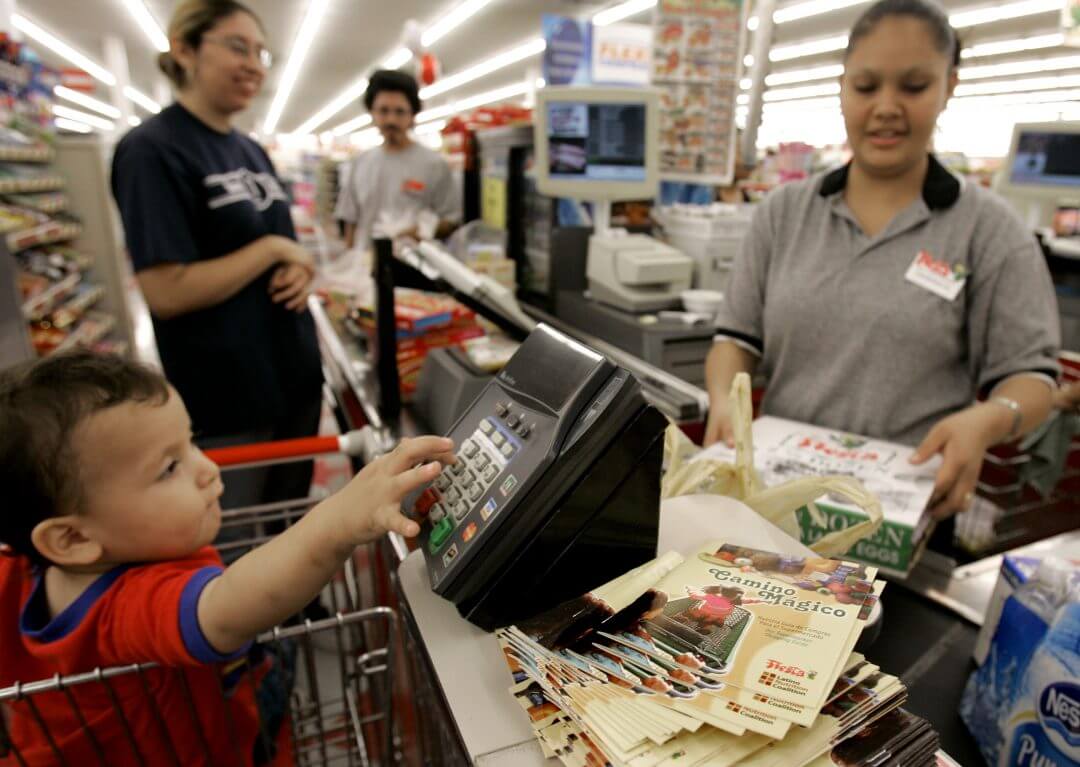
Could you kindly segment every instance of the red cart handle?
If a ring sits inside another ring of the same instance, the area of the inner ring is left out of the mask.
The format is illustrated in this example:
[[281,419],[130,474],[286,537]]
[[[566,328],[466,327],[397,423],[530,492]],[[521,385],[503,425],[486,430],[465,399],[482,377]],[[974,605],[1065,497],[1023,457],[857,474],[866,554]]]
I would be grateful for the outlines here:
[[365,448],[365,430],[355,430],[342,435],[319,437],[311,437],[208,449],[203,453],[221,467],[232,467],[242,465],[273,463],[295,460],[340,452],[352,456],[363,455]]

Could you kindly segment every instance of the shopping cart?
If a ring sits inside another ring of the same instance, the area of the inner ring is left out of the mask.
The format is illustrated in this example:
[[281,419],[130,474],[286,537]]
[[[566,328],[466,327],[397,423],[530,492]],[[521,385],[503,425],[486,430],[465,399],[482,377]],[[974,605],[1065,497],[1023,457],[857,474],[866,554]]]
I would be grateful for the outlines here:
[[[273,679],[286,712],[277,723],[261,721],[254,749],[236,743],[229,753],[212,753],[187,680],[188,670],[149,663],[91,669],[81,673],[18,683],[0,690],[0,764],[27,765],[170,765],[185,767],[170,733],[177,731],[152,693],[171,674],[184,692],[187,722],[202,742],[195,747],[206,764],[381,765],[395,763],[393,692],[394,651],[399,640],[397,612],[388,607],[361,608],[364,593],[355,560],[349,559],[319,595],[319,612],[333,616],[313,621],[302,613],[256,638],[259,654],[274,659],[278,671]],[[311,458],[332,451],[371,458],[383,443],[371,433],[353,432],[341,437],[296,440],[206,451],[225,470]],[[289,527],[320,499],[311,497],[223,511],[221,532],[215,544],[225,559],[233,558],[273,537],[271,532]],[[222,711],[229,711],[228,701],[244,684],[257,696],[268,677],[257,678],[256,664],[248,663],[233,686],[220,685]],[[23,754],[11,738],[15,726],[37,728],[50,753]],[[138,708],[151,712],[158,731],[150,735],[133,732],[130,714]],[[113,736],[104,741],[99,735],[105,722]],[[222,727],[232,728],[233,721],[220,721]]]

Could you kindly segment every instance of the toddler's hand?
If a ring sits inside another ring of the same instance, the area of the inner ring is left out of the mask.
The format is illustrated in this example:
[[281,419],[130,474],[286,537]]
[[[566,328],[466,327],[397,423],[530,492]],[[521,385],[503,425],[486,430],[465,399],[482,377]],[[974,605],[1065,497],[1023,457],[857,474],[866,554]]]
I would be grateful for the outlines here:
[[401,514],[401,500],[411,492],[434,480],[443,466],[455,462],[453,442],[449,438],[426,436],[402,441],[393,451],[369,464],[342,490],[334,498],[335,505],[352,532],[351,539],[358,544],[377,539],[391,530],[407,537],[413,537],[419,533],[419,525]]

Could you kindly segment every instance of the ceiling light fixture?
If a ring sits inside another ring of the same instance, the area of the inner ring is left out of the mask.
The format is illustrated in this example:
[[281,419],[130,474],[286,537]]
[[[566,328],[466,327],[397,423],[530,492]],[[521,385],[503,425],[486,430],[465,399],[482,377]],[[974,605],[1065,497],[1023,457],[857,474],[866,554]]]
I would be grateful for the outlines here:
[[1080,69],[1080,55],[1073,55],[1007,62],[1003,63],[960,68],[958,72],[960,80],[967,80],[1009,76],[1074,69]]
[[326,12],[329,0],[311,0],[296,37],[293,43],[291,52],[280,80],[276,86],[276,93],[263,125],[263,133],[272,134],[276,128],[282,113],[299,76],[300,70],[313,42],[314,36]]
[[152,46],[159,52],[167,52],[170,47],[169,41],[149,10],[142,0],[122,0],[123,4],[150,41]]
[[131,86],[125,86],[122,93],[130,100],[150,113],[155,114],[159,113],[162,108],[158,102]]
[[413,56],[412,52],[408,49],[404,47],[400,47],[393,52],[382,64],[382,68],[393,70],[398,69],[403,66],[411,60]]
[[1022,92],[1063,88],[1070,88],[1080,86],[1080,74],[1073,75],[1031,78],[981,83],[967,83],[958,85],[955,90],[955,95],[959,97]]
[[362,97],[368,85],[368,79],[362,77],[356,81],[299,126],[295,132],[299,134],[304,134],[308,133],[342,110]]
[[444,77],[433,84],[420,90],[419,97],[425,100],[440,95],[506,67],[536,55],[544,51],[547,42],[542,38],[538,37],[529,40],[511,49],[495,55],[458,73]]
[[350,134],[372,123],[372,117],[368,114],[364,114],[343,123],[332,129],[331,133],[336,136],[340,136]]
[[769,59],[774,62],[795,59],[845,49],[848,41],[847,34],[825,38],[821,38],[791,45],[774,47],[769,51]]
[[600,11],[593,15],[591,20],[593,25],[601,27],[615,23],[643,12],[656,6],[658,0],[630,0]]
[[113,74],[51,33],[20,14],[16,13],[11,16],[13,26],[28,37],[85,71],[96,79],[110,86],[115,85],[117,81]]
[[786,101],[836,95],[840,92],[840,83],[826,83],[816,85],[777,89],[766,91],[763,96],[763,101],[770,102]]
[[425,48],[432,45],[489,5],[493,0],[465,0],[421,33],[421,43]]
[[1065,42],[1063,33],[1054,33],[1023,38],[1013,38],[979,43],[966,48],[961,51],[961,58],[965,59],[999,55],[1018,52],[1063,46]]
[[64,86],[59,85],[54,87],[53,91],[56,96],[115,120],[121,118],[121,111],[113,106],[78,91],[73,90]]
[[88,113],[73,109],[60,105],[53,105],[52,110],[53,114],[58,117],[76,121],[107,131],[111,131],[115,129],[115,123],[100,117]]
[[142,121],[138,116],[132,115],[127,118],[128,125],[134,127],[141,125]]
[[773,14],[773,21],[777,24],[782,24],[867,3],[870,0],[808,0],[810,1],[793,4],[777,10]]
[[80,122],[60,117],[54,118],[54,125],[59,129],[65,130],[82,134],[92,133],[93,129],[90,125]]
[[835,79],[843,74],[844,68],[842,64],[831,64],[804,69],[783,71],[772,73],[766,76],[765,81],[766,86],[771,87],[807,82],[825,79]]
[[949,20],[951,25],[957,29],[967,28],[978,25],[1050,12],[1060,13],[1062,8],[1061,0],[1020,0],[1022,1],[1001,5],[975,8],[958,11],[950,15]]

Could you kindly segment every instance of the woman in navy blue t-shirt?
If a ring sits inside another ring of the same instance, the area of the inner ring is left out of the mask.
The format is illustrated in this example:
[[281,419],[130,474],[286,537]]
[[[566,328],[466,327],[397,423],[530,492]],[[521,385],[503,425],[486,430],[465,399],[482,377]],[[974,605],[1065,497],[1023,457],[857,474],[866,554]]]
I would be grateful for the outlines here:
[[[251,10],[237,2],[189,0],[177,7],[169,27],[171,48],[158,62],[177,90],[177,101],[127,134],[116,147],[112,172],[112,189],[119,208],[137,280],[149,306],[165,373],[184,399],[198,436],[214,438],[276,439],[316,434],[320,409],[322,374],[313,322],[305,304],[314,269],[311,255],[296,243],[287,196],[265,151],[231,124],[259,93],[270,63],[261,23]],[[306,496],[305,476],[293,472],[290,492]]]

